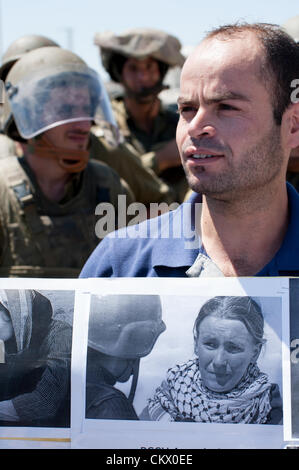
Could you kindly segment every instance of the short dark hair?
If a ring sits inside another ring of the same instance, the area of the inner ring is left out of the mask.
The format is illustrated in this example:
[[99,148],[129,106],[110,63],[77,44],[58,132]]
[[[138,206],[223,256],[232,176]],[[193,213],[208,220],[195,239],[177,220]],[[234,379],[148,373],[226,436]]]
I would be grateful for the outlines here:
[[246,32],[251,32],[255,34],[259,41],[265,53],[264,57],[261,57],[261,79],[265,82],[270,79],[270,83],[272,83],[271,95],[273,102],[273,113],[276,124],[281,125],[282,115],[291,103],[291,82],[295,79],[299,79],[299,47],[295,40],[280,28],[278,25],[266,23],[244,23],[238,23],[221,26],[212,30],[205,36],[204,40],[212,39],[216,37],[221,40],[225,40]]

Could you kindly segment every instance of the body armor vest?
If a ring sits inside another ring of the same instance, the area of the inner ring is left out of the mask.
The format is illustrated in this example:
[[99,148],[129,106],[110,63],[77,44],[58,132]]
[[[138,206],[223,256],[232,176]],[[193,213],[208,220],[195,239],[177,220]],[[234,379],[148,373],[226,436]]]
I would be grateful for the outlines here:
[[76,195],[63,204],[52,202],[40,195],[38,191],[16,157],[10,157],[1,161],[2,176],[0,187],[0,199],[1,203],[0,212],[1,227],[4,239],[0,241],[0,246],[2,245],[0,277],[29,277],[70,278],[77,277],[88,257],[100,241],[95,234],[96,217],[95,208],[100,202],[111,202],[117,209],[117,194],[127,194],[117,175],[109,167],[98,162],[89,162],[85,170],[81,175],[80,187]]

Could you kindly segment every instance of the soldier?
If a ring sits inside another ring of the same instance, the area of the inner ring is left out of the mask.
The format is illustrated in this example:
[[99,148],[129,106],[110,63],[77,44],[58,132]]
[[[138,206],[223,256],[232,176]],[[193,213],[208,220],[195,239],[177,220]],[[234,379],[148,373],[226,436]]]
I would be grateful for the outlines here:
[[4,104],[4,131],[10,138],[23,143],[24,157],[9,157],[0,160],[0,272],[2,276],[59,277],[76,277],[85,260],[99,241],[95,233],[95,207],[102,202],[109,202],[115,207],[117,216],[118,195],[126,195],[128,205],[134,198],[129,188],[110,167],[100,162],[90,161],[87,148],[91,126],[97,115],[109,125],[115,126],[109,100],[97,74],[79,57],[69,51],[57,47],[38,48],[27,53],[13,65],[6,78],[7,99]]
[[[151,170],[144,167],[135,153],[131,151],[124,143],[114,141],[108,133],[107,128],[96,126],[92,127],[90,135],[89,149],[91,158],[102,161],[112,167],[129,185],[138,201],[148,206],[152,202],[164,202],[169,203],[173,202],[175,198],[169,187]],[[52,46],[60,47],[57,43],[43,36],[33,35],[27,35],[15,40],[8,48],[3,57],[2,65],[0,69],[0,79],[5,80],[10,69],[14,63],[30,51],[42,47]],[[22,142],[15,141],[2,133],[0,136],[0,158],[12,155],[23,156]]]
[[[299,191],[299,146],[291,151],[289,162],[287,176],[287,180]],[[299,14],[297,16],[290,18],[282,27],[297,43],[299,47]],[[299,91],[298,87],[299,85],[297,82],[297,92],[296,94],[298,100],[299,98]],[[299,70],[298,72],[298,79],[299,77]]]
[[166,88],[163,82],[166,73],[170,67],[181,66],[186,58],[180,53],[181,45],[177,38],[162,31],[151,29],[132,29],[118,36],[109,33],[98,33],[95,37],[95,44],[99,46],[103,64],[113,81],[123,85],[124,93],[112,100],[113,107],[117,121],[125,140],[132,146],[142,159],[143,163],[169,184],[174,191],[177,203],[182,201],[187,189],[187,184],[175,142],[175,136],[178,116],[174,111],[162,106],[161,101],[158,96],[161,91]]
[[[31,34],[23,36],[12,42],[2,57],[2,63],[0,69],[0,78],[4,83],[9,71],[15,62],[21,58],[26,53],[34,49],[41,47],[60,47],[57,43],[51,39],[40,35]],[[9,138],[1,132],[0,134],[0,158],[4,158],[9,155],[16,155],[21,156],[23,152],[20,143]]]
[[[137,383],[140,359],[150,353],[159,336],[166,328],[161,315],[161,302],[159,296],[151,295],[108,295],[106,296],[92,296],[89,324],[86,382],[86,417],[100,419],[138,419],[133,403]],[[116,382],[126,383],[132,374],[133,376],[130,393],[128,397],[114,387]]]

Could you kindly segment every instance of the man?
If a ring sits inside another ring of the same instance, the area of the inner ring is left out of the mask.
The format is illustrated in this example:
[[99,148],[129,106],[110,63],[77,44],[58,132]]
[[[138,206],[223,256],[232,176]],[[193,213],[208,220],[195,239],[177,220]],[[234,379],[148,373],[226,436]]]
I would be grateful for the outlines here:
[[102,163],[89,160],[88,144],[90,129],[97,116],[113,127],[112,111],[106,94],[97,74],[87,66],[81,58],[66,50],[56,47],[43,47],[29,52],[16,62],[7,75],[6,81],[7,99],[4,104],[4,131],[11,138],[22,142],[24,156],[20,158],[10,156],[0,161],[0,275],[6,276],[53,277],[77,277],[85,261],[99,241],[95,233],[96,218],[95,213],[96,206],[103,202],[111,203],[116,209],[115,214],[117,220],[118,196],[125,195],[127,204],[134,200],[131,191],[112,169]]
[[[115,141],[111,136],[106,128],[94,125],[91,130],[88,147],[90,152],[90,158],[104,162],[114,169],[128,184],[134,193],[136,200],[148,206],[151,202],[158,203],[163,202],[170,203],[174,201],[175,197],[170,188],[150,169],[146,169],[136,154],[132,151],[123,143]],[[30,34],[21,37],[12,42],[4,54],[2,60],[2,64],[0,68],[0,79],[5,82],[8,73],[14,64],[27,53],[41,47],[61,47],[49,38],[43,36]],[[4,158],[12,155],[21,157],[23,154],[23,146],[21,142],[12,139],[2,133],[0,135],[0,158]]]
[[194,192],[189,200],[175,211],[136,227],[109,235],[91,256],[82,272],[80,277],[123,276],[253,276],[299,275],[298,243],[299,231],[298,223],[299,199],[297,192],[285,182],[290,151],[299,146],[299,103],[292,103],[290,85],[299,72],[299,49],[291,37],[272,25],[245,25],[221,27],[209,34],[186,60],[182,71],[180,96],[178,100],[180,117],[177,132],[177,142],[189,184]]
[[165,87],[163,80],[169,68],[182,65],[185,59],[180,51],[181,45],[177,38],[160,30],[139,28],[127,31],[118,36],[107,33],[100,33],[95,36],[95,44],[99,45],[103,64],[113,81],[121,84],[124,91],[123,95],[113,98],[112,103],[117,122],[126,142],[135,150],[142,160],[146,167],[151,169],[169,184],[175,193],[177,203],[183,201],[187,188],[187,184],[175,142],[175,134],[177,122],[177,113],[163,106],[158,95]]
[[[138,419],[133,403],[138,377],[140,359],[150,353],[160,335],[166,328],[162,318],[162,308],[159,296],[151,295],[117,295],[97,296],[93,295],[91,299],[91,305],[89,321],[86,381],[86,417],[97,419]],[[115,387],[116,382],[123,383],[128,381],[133,376],[129,397]]]
[[[41,47],[61,47],[56,42],[49,38],[41,35],[30,34],[20,37],[11,43],[3,55],[0,70],[0,78],[4,83],[9,71],[16,61],[20,59],[24,54],[34,49]],[[16,155],[21,156],[23,152],[20,143],[11,139],[4,134],[0,132],[0,158],[4,158],[9,155]]]

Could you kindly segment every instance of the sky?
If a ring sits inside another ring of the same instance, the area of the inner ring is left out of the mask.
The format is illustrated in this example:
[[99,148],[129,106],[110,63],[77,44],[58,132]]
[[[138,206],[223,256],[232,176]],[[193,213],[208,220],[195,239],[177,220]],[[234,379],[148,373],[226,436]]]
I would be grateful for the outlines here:
[[71,50],[82,57],[89,65],[103,75],[98,49],[93,43],[95,33],[108,30],[119,33],[133,27],[152,27],[160,29],[175,35],[181,42],[183,46],[194,46],[200,41],[205,32],[216,26],[241,20],[252,22],[257,21],[276,23],[281,25],[290,18],[299,14],[299,5],[298,0],[252,0],[245,2],[238,0],[186,0],[39,0],[0,0],[0,52],[1,56],[15,39],[27,34],[41,34],[55,40],[61,46]]

